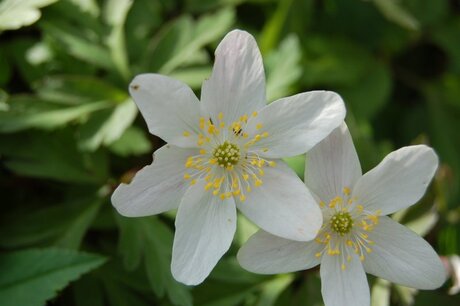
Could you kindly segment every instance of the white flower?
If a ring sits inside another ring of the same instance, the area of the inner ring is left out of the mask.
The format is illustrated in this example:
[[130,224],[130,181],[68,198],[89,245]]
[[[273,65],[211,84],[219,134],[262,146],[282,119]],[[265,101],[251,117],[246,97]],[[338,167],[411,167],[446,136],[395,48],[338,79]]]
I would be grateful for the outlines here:
[[322,223],[321,212],[305,185],[279,158],[304,153],[325,137],[340,124],[345,115],[344,103],[336,93],[321,91],[309,92],[278,100],[267,106],[265,98],[265,82],[262,60],[254,38],[246,32],[236,30],[229,33],[217,47],[215,63],[211,77],[203,83],[200,102],[189,87],[178,81],[156,74],[145,74],[137,76],[130,85],[130,92],[146,121],[150,132],[169,143],[155,152],[153,163],[138,172],[130,185],[121,184],[112,196],[112,203],[121,215],[133,217],[151,215],[178,208],[172,259],[172,273],[177,280],[187,284],[198,284],[204,280],[221,257],[229,248],[236,229],[236,206],[251,220],[267,231],[285,238],[306,242],[314,238]]
[[319,200],[322,210],[324,223],[315,240],[310,242],[298,242],[274,236],[261,230],[249,239],[238,253],[238,260],[243,267],[250,271],[263,274],[285,273],[311,268],[319,264],[322,283],[322,294],[326,306],[370,306],[370,295],[365,272],[399,284],[420,289],[433,289],[439,287],[445,280],[445,270],[440,259],[428,243],[410,230],[391,219],[387,215],[416,203],[423,195],[436,170],[438,163],[437,156],[431,148],[421,145],[405,147],[391,153],[377,166],[362,176],[360,164],[347,127],[344,123],[310,151],[307,158],[306,184]]

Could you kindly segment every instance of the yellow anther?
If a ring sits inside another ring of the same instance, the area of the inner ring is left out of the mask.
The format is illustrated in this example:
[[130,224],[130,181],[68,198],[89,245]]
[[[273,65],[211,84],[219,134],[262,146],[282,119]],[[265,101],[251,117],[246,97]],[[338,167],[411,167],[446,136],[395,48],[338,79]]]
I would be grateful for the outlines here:
[[213,159],[209,159],[209,163],[212,164],[216,164],[217,163],[217,159],[215,158],[211,158]]
[[218,115],[218,119],[221,120],[223,119],[223,114],[221,111]]
[[262,128],[263,126],[263,124],[262,123],[258,123],[256,126],[257,131],[258,130]]
[[241,202],[244,202],[246,199],[245,195],[243,194],[241,194],[239,198]]
[[186,137],[190,136],[190,132],[186,131],[184,131],[183,134],[184,137]]
[[275,167],[276,166],[276,162],[274,161],[268,161],[268,165],[271,167]]
[[321,206],[319,207],[324,207],[325,206],[325,202],[324,201],[320,201],[319,205]]
[[266,152],[270,149],[266,148],[263,148],[262,151],[264,152]]
[[234,165],[231,164],[227,166],[226,169],[230,171],[234,169]]
[[263,183],[263,181],[259,179],[255,181],[255,186],[258,187],[262,185]]
[[265,138],[269,136],[269,133],[265,131],[266,132],[263,132],[261,136],[263,137],[261,138]]
[[193,179],[192,181],[191,179],[190,185],[195,185],[197,181],[195,180],[197,179]]
[[264,176],[265,173],[264,173],[263,169],[259,169],[259,174],[262,176]]
[[210,189],[213,185],[213,184],[214,183],[210,182],[206,184],[204,188],[206,191]]
[[226,194],[222,193],[221,195],[220,193],[220,199],[223,200],[226,198]]
[[213,195],[218,195],[219,194],[219,190],[217,189],[213,191]]
[[343,189],[343,193],[348,196],[350,193],[351,192],[349,188],[348,187],[344,187]]
[[345,270],[346,269],[346,265],[344,264],[342,264],[341,267],[342,270]]
[[239,190],[241,189],[237,189],[233,191],[233,195],[235,195],[235,196],[239,195],[241,191]]
[[353,241],[349,240],[346,241],[348,242],[346,242],[348,246],[351,246],[349,247],[353,246]]
[[258,134],[254,136],[254,140],[257,141],[258,141],[263,137],[259,134]]
[[189,175],[191,174],[185,173],[183,177],[183,178],[187,180],[188,179],[192,176]]
[[245,173],[243,173],[242,176],[245,181],[247,181],[249,179],[249,175]]
[[321,252],[317,252],[315,255],[315,257],[320,258],[322,253]]
[[219,128],[224,128],[225,126],[225,122],[220,122],[219,126],[221,127]]
[[257,111],[254,111],[252,114],[253,117],[257,117],[258,113]]
[[250,186],[247,186],[246,190],[248,191],[246,192],[251,192],[252,190]]
[[209,134],[213,134],[216,133],[217,130],[216,129],[214,125],[212,124],[211,123],[208,127],[208,132]]
[[362,255],[359,257],[360,261],[364,261],[365,258],[364,255]]
[[206,154],[206,150],[202,149],[200,149],[199,153],[203,155]]
[[250,136],[246,133],[241,134],[243,135],[243,138],[247,138]]
[[356,207],[358,211],[358,212],[362,212],[364,209],[365,208],[361,205],[357,205]]

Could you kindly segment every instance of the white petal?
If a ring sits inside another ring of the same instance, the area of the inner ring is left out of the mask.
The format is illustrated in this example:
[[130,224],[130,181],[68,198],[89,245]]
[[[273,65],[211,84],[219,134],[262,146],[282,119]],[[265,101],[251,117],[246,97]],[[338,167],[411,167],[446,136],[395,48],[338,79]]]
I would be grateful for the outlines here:
[[370,294],[366,276],[362,265],[356,254],[352,253],[352,260],[346,263],[346,269],[342,270],[341,265],[340,256],[323,255],[321,262],[320,271],[322,288],[321,290],[325,306],[370,306]]
[[173,247],[172,263],[171,264],[172,273],[175,279],[187,285],[196,285],[200,283],[207,277],[218,261],[229,248],[231,244],[236,228],[236,208],[233,198],[222,201],[219,197],[213,196],[211,192],[204,192],[204,181],[200,181],[186,192],[179,207],[175,222],[176,230]]
[[[182,147],[196,147],[196,137],[198,129],[200,113],[200,105],[198,100],[194,93],[186,84],[168,77],[156,74],[142,74],[135,77],[129,86],[130,93],[144,118],[151,133],[160,137],[167,142]],[[190,136],[184,136],[184,132],[190,133]]]
[[[263,138],[253,146],[260,150],[260,155],[270,158],[276,158],[287,157],[301,154],[306,152],[332,132],[336,128],[341,124],[345,116],[345,106],[340,96],[333,92],[323,91],[312,91],[281,99],[270,104],[261,110],[257,117],[250,119],[246,132],[250,135],[261,134],[268,131],[268,137]],[[268,148],[268,151],[263,149]]]
[[300,241],[308,241],[314,239],[322,224],[322,215],[318,205],[306,187],[293,171],[281,161],[278,161],[276,166],[264,168],[266,174],[262,177],[263,183],[261,186],[252,188],[252,192],[246,194],[247,198],[245,202],[240,203],[237,199],[238,208],[252,221],[257,225],[269,233],[288,239]]
[[202,102],[204,107],[215,122],[216,122],[219,112],[223,113],[225,122],[230,123],[234,121],[244,114],[250,115],[254,111],[261,109],[266,104],[265,91],[265,81],[264,70],[261,56],[255,40],[252,35],[244,31],[234,30],[227,34],[216,49],[215,54],[215,63],[211,77],[203,83],[201,97]]
[[446,278],[446,271],[439,257],[433,249],[426,241],[410,230],[385,216],[378,219],[379,223],[372,232],[369,233],[369,237],[375,244],[371,246],[373,250],[372,253],[368,254],[364,262],[364,267],[367,272],[377,276],[402,285],[420,289],[434,289],[440,287],[444,282]]
[[249,239],[242,247],[239,251],[237,257],[240,264],[243,268],[249,271],[260,274],[273,274],[293,272],[311,268],[319,264],[320,260],[314,255],[325,246],[315,242],[302,242],[289,240],[272,235],[262,230],[260,230]]
[[186,149],[175,147],[170,145],[166,145],[154,152],[154,160],[152,164],[145,167],[137,173],[130,184],[120,184],[112,195],[111,200],[113,205],[117,210],[121,214],[128,217],[136,217],[152,215],[161,213],[165,211],[177,208],[183,195],[188,187],[187,183],[183,177],[186,169],[184,165],[188,157],[198,154],[197,149]]
[[344,122],[340,127],[336,128],[332,133],[308,152],[306,165],[305,176],[306,185],[323,201],[327,203],[333,198],[337,196],[342,195],[344,187],[352,189],[356,182],[362,175],[360,164],[349,130]]
[[361,177],[356,184],[354,189],[353,194],[357,199],[367,210],[372,211],[381,210],[382,215],[387,215],[416,203],[424,194],[438,166],[438,158],[434,151],[430,148],[424,145],[417,145],[402,148],[387,155],[380,164]]

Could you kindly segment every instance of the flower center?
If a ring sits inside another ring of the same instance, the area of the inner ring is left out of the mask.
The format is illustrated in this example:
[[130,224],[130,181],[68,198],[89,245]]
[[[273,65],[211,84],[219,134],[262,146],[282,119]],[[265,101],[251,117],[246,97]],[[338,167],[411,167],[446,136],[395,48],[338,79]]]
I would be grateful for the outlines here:
[[380,211],[372,212],[368,211],[361,205],[357,203],[357,198],[351,196],[351,190],[345,186],[341,195],[331,199],[329,203],[319,202],[323,215],[325,221],[315,240],[319,244],[324,245],[323,249],[315,255],[319,258],[324,255],[333,256],[338,256],[341,263],[341,268],[345,271],[347,263],[353,259],[352,253],[355,253],[361,261],[365,260],[365,256],[373,251],[371,247],[374,243],[369,237],[368,233],[373,231],[379,222]]
[[353,227],[354,224],[351,216],[349,212],[339,212],[335,214],[334,214],[330,220],[331,228],[331,229],[337,233],[342,236],[349,233]]
[[238,146],[234,144],[227,141],[226,141],[214,149],[212,154],[216,161],[219,166],[229,168],[237,164],[240,159],[240,150]]
[[203,190],[212,192],[213,195],[218,196],[223,200],[232,197],[237,197],[241,202],[245,201],[247,193],[251,192],[254,187],[258,187],[263,184],[264,168],[276,166],[275,161],[266,159],[260,156],[260,151],[267,152],[269,148],[254,149],[256,144],[263,139],[269,137],[269,133],[263,130],[262,122],[256,122],[256,132],[253,136],[246,133],[248,120],[257,120],[257,111],[249,115],[243,115],[237,120],[230,123],[224,121],[224,114],[220,112],[214,120],[200,117],[197,130],[183,132],[183,137],[191,137],[193,132],[197,137],[198,155],[188,157],[185,163],[185,167],[190,170],[184,174],[184,179],[189,180],[191,185],[202,179],[206,182]]

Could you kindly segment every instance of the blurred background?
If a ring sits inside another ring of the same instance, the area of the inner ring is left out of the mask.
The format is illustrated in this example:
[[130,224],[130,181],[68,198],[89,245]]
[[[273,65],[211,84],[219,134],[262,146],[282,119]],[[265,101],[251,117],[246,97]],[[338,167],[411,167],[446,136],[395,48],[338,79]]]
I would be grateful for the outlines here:
[[[134,75],[145,72],[157,72],[185,81],[199,94],[201,83],[210,74],[215,46],[228,31],[235,28],[247,30],[255,36],[263,55],[267,78],[267,97],[270,102],[280,97],[315,89],[333,90],[342,95],[348,108],[347,118],[364,171],[371,169],[388,153],[402,146],[424,143],[434,147],[440,157],[441,165],[425,197],[416,206],[392,216],[427,239],[442,257],[452,276],[439,290],[419,292],[368,276],[372,292],[373,306],[460,305],[460,259],[455,254],[460,254],[460,0],[453,0],[148,0],[0,0],[0,305],[140,306],[149,305],[249,306],[322,305],[318,270],[272,276],[260,276],[242,270],[234,259],[238,248],[257,229],[242,217],[233,246],[207,280],[199,287],[189,288],[174,281],[169,269],[174,225],[174,212],[154,217],[129,219],[119,216],[110,204],[110,194],[120,182],[128,182],[136,172],[152,161],[152,152],[164,143],[150,134],[128,94],[127,86]],[[304,160],[303,156],[288,159],[289,164],[303,177]]]

